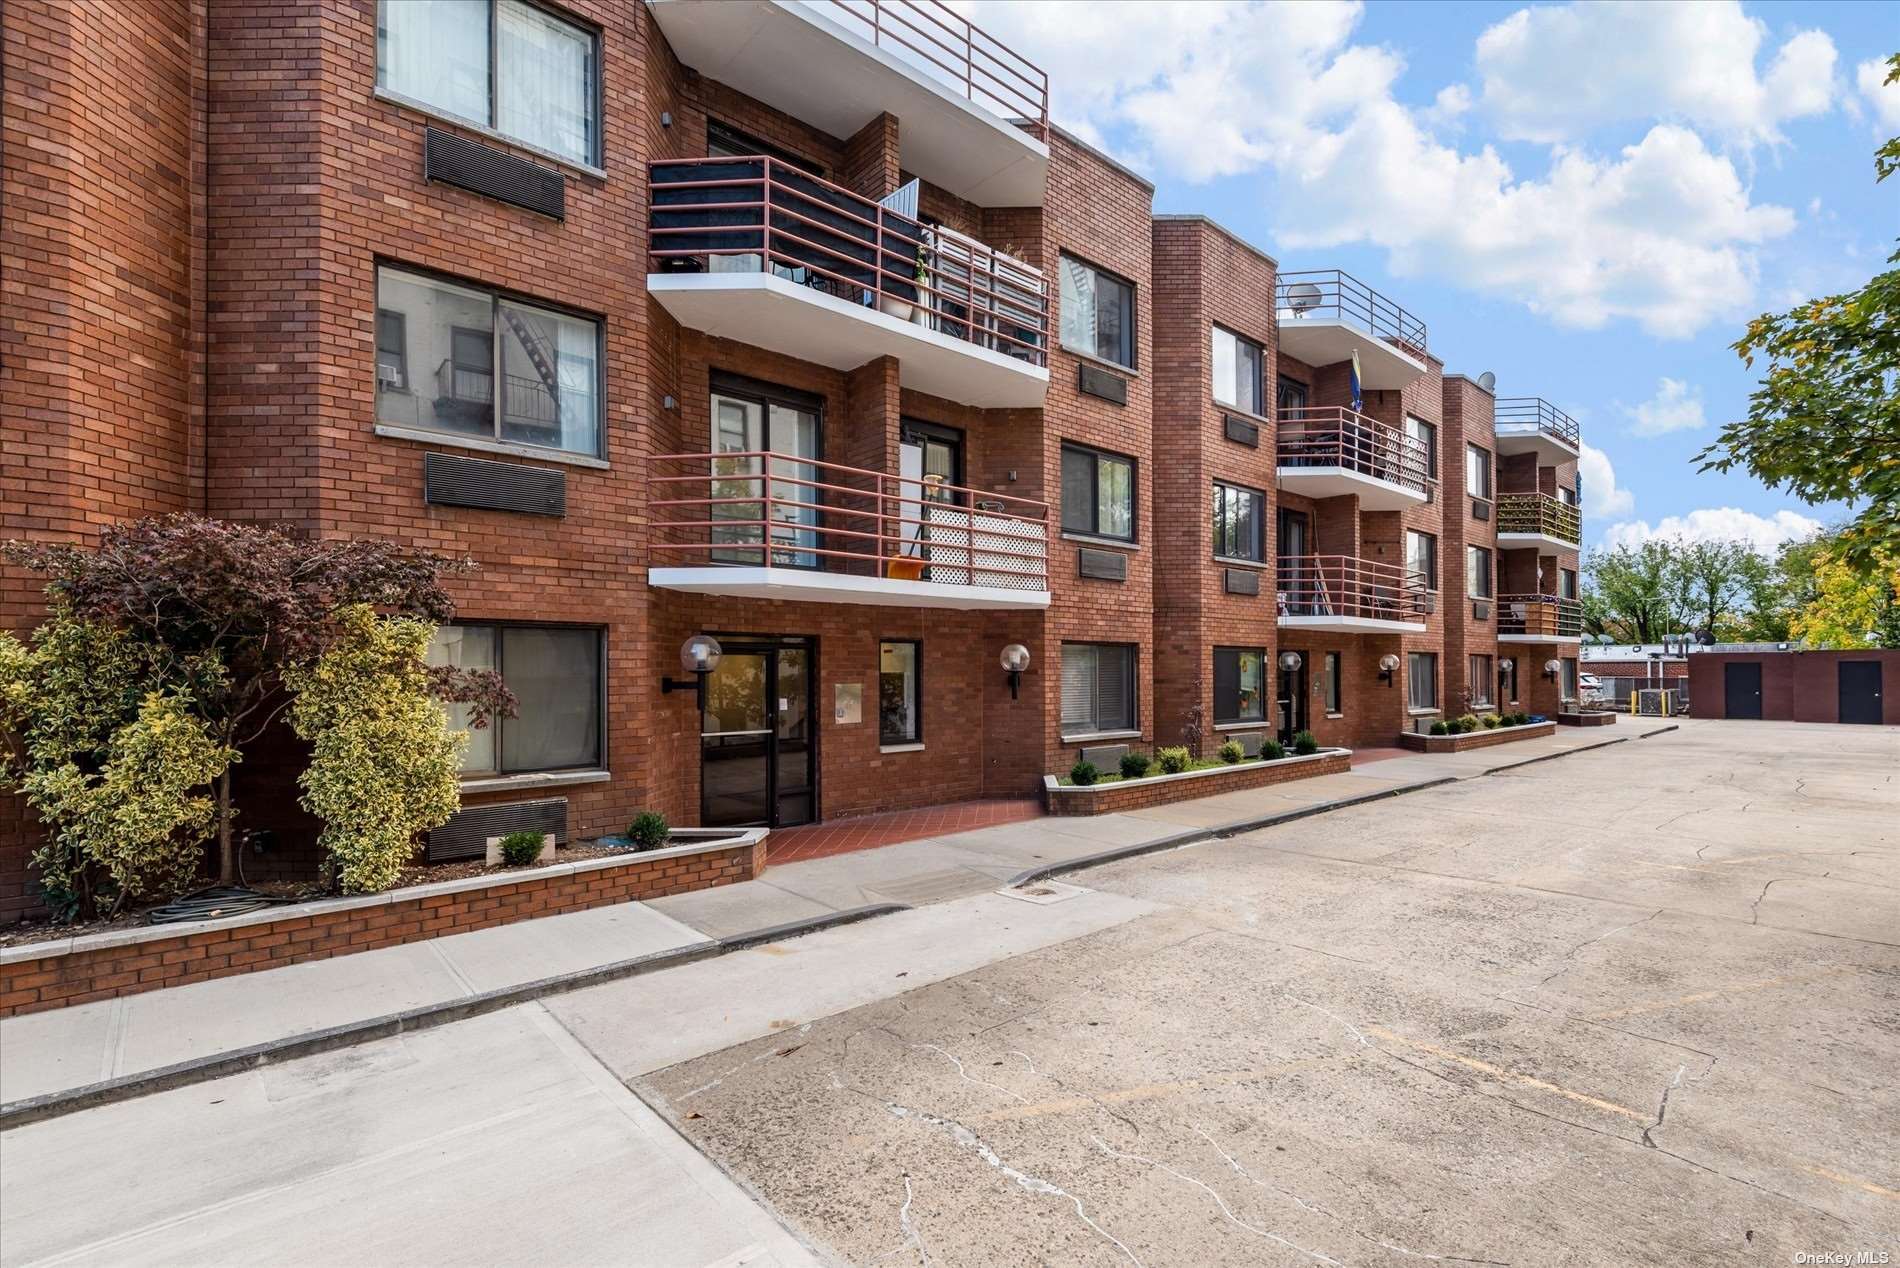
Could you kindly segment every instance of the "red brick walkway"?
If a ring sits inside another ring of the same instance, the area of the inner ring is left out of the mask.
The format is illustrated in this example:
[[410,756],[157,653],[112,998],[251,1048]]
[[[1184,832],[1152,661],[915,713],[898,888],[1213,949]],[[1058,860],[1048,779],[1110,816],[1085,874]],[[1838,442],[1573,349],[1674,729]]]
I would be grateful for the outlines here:
[[1041,817],[1044,809],[1037,799],[975,801],[885,813],[774,831],[766,838],[768,865],[782,864]]

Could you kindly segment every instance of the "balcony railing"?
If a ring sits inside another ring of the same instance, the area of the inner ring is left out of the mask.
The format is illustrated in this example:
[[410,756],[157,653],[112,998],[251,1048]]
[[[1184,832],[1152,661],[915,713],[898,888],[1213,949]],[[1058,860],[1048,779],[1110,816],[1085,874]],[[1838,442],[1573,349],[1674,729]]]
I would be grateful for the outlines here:
[[1544,493],[1508,493],[1499,495],[1496,514],[1497,533],[1502,534],[1538,534],[1579,545],[1581,538],[1581,521],[1579,508]]
[[1542,594],[1507,594],[1498,597],[1497,629],[1500,637],[1523,636],[1566,638],[1580,638],[1582,627],[1581,600]]
[[1048,116],[1048,74],[938,0],[831,0],[831,14],[854,33],[937,81],[959,91],[965,99],[1003,117],[1031,123],[1039,136],[1046,135]]
[[1282,411],[1277,442],[1278,467],[1339,467],[1425,495],[1432,478],[1424,445],[1394,428],[1345,407],[1295,407]]
[[1278,614],[1284,617],[1345,617],[1404,622],[1422,621],[1433,605],[1422,578],[1396,566],[1358,559],[1350,556],[1306,555],[1279,557],[1277,570]]
[[784,162],[764,156],[659,161],[652,164],[651,255],[660,272],[770,272],[782,278],[1039,366],[1046,365],[1048,297],[1045,279],[1036,267],[951,230],[925,225]]
[[1579,445],[1580,429],[1575,420],[1545,400],[1534,397],[1499,398],[1495,403],[1494,421],[1496,432],[1501,435],[1541,433],[1553,437],[1574,449]]
[[1277,288],[1277,308],[1282,314],[1291,313],[1300,319],[1337,320],[1353,326],[1368,334],[1421,354],[1427,350],[1427,330],[1425,324],[1351,275],[1339,270],[1313,270],[1281,274]]
[[1048,505],[943,483],[932,477],[904,477],[772,452],[746,451],[667,455],[651,457],[651,546],[656,565],[769,567],[1022,591],[1048,591]]

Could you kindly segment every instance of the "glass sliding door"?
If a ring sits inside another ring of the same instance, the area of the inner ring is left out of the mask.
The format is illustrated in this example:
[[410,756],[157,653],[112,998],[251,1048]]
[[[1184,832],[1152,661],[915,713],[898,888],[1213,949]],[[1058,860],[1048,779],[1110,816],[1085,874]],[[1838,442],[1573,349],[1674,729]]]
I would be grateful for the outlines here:
[[[962,484],[963,433],[953,428],[905,419],[900,429],[899,491],[902,502],[895,510],[899,517],[897,555],[909,558],[929,558],[927,542],[930,536],[931,504],[957,505],[962,497],[950,487]],[[959,542],[967,539],[967,532],[957,534]],[[957,551],[958,556],[967,556],[967,551]]]
[[815,568],[820,566],[817,536],[820,473],[814,463],[821,458],[821,420],[818,409],[743,393],[714,390],[711,399],[712,458],[710,483],[713,559],[725,563]]
[[772,524],[773,565],[815,568],[821,564],[816,552],[819,491],[814,486],[821,476],[811,460],[818,459],[819,430],[817,413],[774,403],[767,405],[767,446],[775,456],[771,460],[773,509]]

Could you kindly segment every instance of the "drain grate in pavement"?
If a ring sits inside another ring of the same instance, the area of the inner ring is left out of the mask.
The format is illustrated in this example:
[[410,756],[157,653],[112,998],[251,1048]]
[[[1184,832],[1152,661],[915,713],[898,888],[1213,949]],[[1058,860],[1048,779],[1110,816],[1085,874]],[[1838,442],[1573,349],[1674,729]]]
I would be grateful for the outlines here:
[[1080,896],[1091,891],[1082,887],[1054,881],[1040,881],[1017,887],[1007,887],[995,891],[1004,896],[1039,905],[1049,905]]

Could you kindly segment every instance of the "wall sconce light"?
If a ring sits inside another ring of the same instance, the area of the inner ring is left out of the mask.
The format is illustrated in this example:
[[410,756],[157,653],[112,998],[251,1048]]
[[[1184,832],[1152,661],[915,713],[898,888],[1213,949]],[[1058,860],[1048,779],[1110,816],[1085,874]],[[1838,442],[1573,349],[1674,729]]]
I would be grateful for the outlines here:
[[699,710],[704,713],[707,676],[716,668],[722,658],[722,649],[717,640],[708,635],[698,634],[687,639],[681,646],[679,656],[682,669],[693,676],[689,681],[662,677],[662,692],[667,694],[677,690],[690,690],[695,692]]
[[1017,699],[1021,676],[1030,664],[1031,655],[1027,648],[1020,644],[1013,643],[1006,646],[1000,654],[999,661],[1008,676],[1012,700]]
[[1303,662],[1300,653],[1293,651],[1285,651],[1278,658],[1278,665],[1283,671],[1292,672],[1298,670]]
[[1397,654],[1387,653],[1380,658],[1378,665],[1380,676],[1384,683],[1389,687],[1395,686],[1395,673],[1400,663]]
[[1561,661],[1555,658],[1547,660],[1543,668],[1544,676],[1551,681],[1556,681],[1562,668]]

